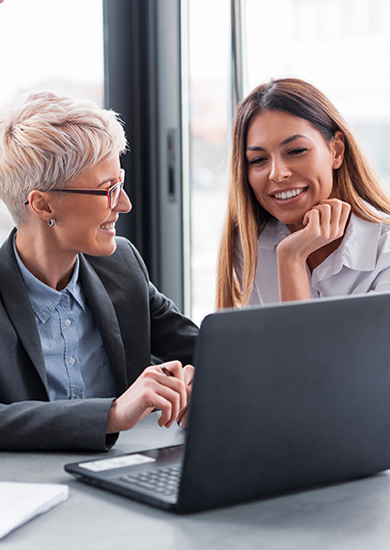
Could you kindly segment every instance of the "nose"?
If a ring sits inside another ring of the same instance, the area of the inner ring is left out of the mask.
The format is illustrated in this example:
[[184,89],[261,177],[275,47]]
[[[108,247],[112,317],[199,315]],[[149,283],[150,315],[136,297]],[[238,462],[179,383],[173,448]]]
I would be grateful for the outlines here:
[[122,188],[118,203],[117,204],[114,208],[113,210],[117,212],[124,213],[125,213],[129,212],[132,208],[132,204],[126,192]]
[[271,167],[270,178],[273,182],[278,183],[282,182],[285,179],[291,176],[291,172],[283,159],[279,157],[277,157],[272,160]]

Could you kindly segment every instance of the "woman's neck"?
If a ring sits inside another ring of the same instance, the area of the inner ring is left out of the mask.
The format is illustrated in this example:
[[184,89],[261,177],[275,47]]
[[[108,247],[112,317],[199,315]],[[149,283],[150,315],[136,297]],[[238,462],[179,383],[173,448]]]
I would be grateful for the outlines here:
[[38,279],[47,285],[57,290],[65,289],[71,278],[77,257],[77,254],[66,253],[59,247],[58,243],[38,227],[31,228],[31,227],[24,226],[18,229],[16,236],[15,245],[21,260],[28,270]]
[[340,238],[333,241],[322,247],[314,252],[310,255],[308,257],[306,261],[310,271],[312,273],[316,267],[317,267],[328,257],[339,247],[344,237],[340,237]]

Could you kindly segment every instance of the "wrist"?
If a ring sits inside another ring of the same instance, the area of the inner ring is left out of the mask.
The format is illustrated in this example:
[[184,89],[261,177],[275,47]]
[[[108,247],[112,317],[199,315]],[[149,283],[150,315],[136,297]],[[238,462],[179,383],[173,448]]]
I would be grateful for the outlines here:
[[287,256],[281,254],[277,256],[278,264],[279,292],[280,302],[308,299],[311,299],[311,292],[307,273],[306,258]]
[[117,420],[117,400],[114,400],[111,405],[109,412],[107,421],[106,434],[111,434],[121,432],[119,424]]
[[291,268],[295,266],[300,267],[305,266],[308,255],[305,254],[300,251],[292,251],[281,246],[281,242],[277,248],[277,259],[279,267],[282,264]]

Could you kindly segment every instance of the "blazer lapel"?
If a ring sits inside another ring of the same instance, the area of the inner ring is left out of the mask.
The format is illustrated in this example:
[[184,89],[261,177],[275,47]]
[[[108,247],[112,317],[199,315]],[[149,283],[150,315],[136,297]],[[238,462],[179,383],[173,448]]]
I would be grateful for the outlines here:
[[80,277],[83,289],[88,302],[100,331],[104,344],[105,349],[118,387],[119,394],[123,393],[128,387],[128,382],[126,368],[125,352],[120,329],[114,307],[108,294],[100,279],[93,268],[80,253]]
[[[36,321],[24,283],[17,264],[13,249],[13,241],[16,230],[15,228],[0,249],[0,290],[4,305],[21,342],[37,371],[48,394],[47,375]],[[85,295],[93,313],[101,334],[110,364],[117,383],[119,394],[127,389],[128,385],[124,347],[115,310],[108,294],[101,281],[92,267],[80,253],[80,277]]]
[[41,346],[40,342],[40,338],[34,314],[30,304],[30,300],[17,264],[13,249],[13,240],[17,229],[14,229],[7,240],[0,249],[0,289],[4,305],[21,342],[35,367],[48,393],[48,388],[46,370]]

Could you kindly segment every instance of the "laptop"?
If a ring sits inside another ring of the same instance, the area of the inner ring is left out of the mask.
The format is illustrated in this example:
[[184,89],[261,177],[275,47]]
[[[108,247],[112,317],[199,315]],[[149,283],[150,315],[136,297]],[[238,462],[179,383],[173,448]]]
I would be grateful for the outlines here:
[[83,481],[145,503],[181,513],[188,513],[316,486],[362,477],[390,468],[390,294],[373,294],[270,305],[239,310],[227,310],[207,316],[202,324],[194,361],[195,373],[185,441],[183,445],[112,457],[67,464],[65,470]]

